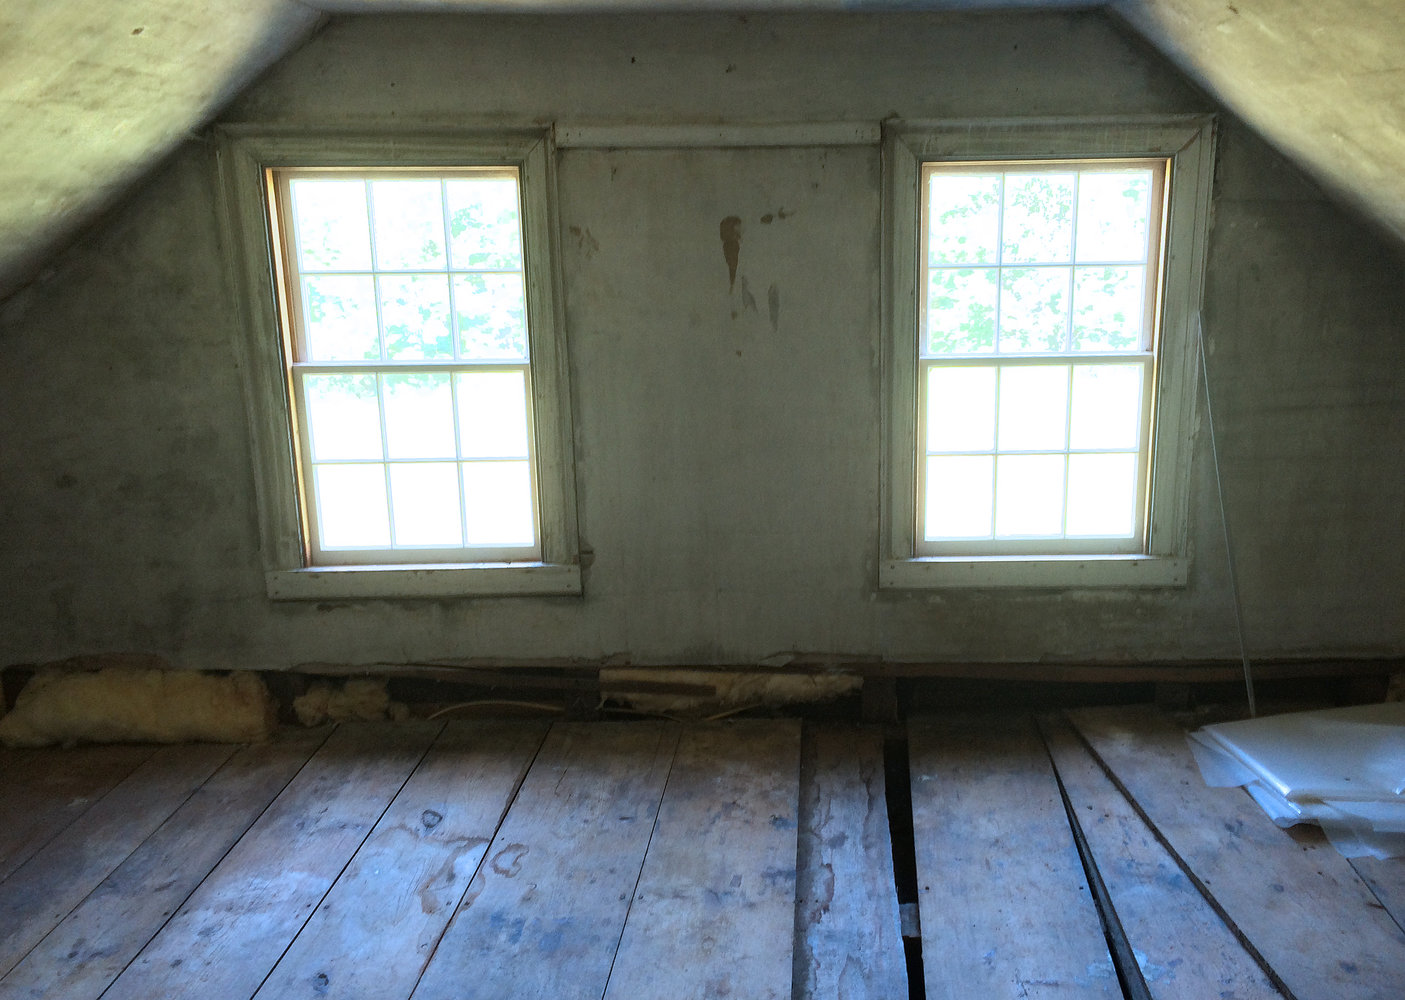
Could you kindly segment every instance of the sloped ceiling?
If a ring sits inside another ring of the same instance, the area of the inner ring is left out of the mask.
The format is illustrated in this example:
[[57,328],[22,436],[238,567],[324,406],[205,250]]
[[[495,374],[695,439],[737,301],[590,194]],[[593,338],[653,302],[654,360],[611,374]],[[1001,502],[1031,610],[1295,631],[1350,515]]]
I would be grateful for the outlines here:
[[[885,0],[413,0],[123,0],[5,0],[0,5],[0,301],[32,279],[52,254],[259,73],[304,41],[327,15],[401,11],[639,11],[880,9]],[[1106,5],[1067,0],[898,0],[893,6],[947,10],[1108,7],[1221,101],[1335,192],[1405,240],[1405,0],[1110,0]]]

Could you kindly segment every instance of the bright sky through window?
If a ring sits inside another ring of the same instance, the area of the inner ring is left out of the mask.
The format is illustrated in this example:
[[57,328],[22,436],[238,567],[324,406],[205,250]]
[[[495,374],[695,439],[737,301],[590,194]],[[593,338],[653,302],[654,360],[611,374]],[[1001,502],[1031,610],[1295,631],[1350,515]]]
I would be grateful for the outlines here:
[[1165,160],[1146,160],[924,165],[919,353],[917,516],[918,555],[1141,551],[1145,534]]

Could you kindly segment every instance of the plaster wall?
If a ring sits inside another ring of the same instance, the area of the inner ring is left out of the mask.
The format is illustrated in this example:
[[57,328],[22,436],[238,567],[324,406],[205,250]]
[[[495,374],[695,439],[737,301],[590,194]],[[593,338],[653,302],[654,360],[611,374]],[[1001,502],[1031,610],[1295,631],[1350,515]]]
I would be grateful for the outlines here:
[[[156,174],[133,202],[0,313],[4,355],[0,559],[0,665],[117,649],[159,652],[189,667],[277,667],[312,661],[369,663],[446,658],[740,664],[796,653],[903,660],[1190,659],[1238,654],[1205,421],[1194,445],[1189,585],[1160,591],[956,591],[905,595],[876,593],[879,501],[879,154],[876,147],[562,151],[559,162],[561,231],[585,592],[584,597],[279,603],[264,596],[229,246],[222,245],[210,148],[191,141]],[[865,122],[902,118],[1134,114],[1215,110],[1172,68],[1099,14],[900,15],[649,17],[387,17],[338,20],[229,108],[222,120],[286,125]],[[1401,251],[1334,205],[1246,129],[1229,119],[1222,130],[1205,308],[1219,446],[1251,655],[1372,655],[1405,653],[1405,336]],[[725,217],[744,220],[735,285],[718,238]]]

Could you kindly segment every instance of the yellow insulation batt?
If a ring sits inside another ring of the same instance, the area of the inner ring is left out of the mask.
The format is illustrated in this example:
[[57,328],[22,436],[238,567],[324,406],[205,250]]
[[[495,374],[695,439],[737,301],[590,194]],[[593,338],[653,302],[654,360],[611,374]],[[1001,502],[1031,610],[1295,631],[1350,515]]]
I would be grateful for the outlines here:
[[36,674],[19,694],[14,709],[0,721],[0,741],[10,747],[30,747],[81,742],[256,742],[270,738],[276,724],[275,704],[259,675],[238,672],[223,677],[190,671],[115,667],[96,671],[80,672],[46,669]]

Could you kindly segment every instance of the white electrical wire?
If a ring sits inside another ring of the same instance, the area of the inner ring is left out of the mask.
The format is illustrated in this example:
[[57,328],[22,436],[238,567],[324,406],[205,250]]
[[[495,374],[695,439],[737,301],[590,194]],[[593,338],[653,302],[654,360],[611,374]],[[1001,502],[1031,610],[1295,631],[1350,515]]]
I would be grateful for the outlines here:
[[1221,476],[1208,372],[1207,353],[1201,314],[1197,311],[1195,318],[1198,348],[1205,399],[1211,451],[1231,588],[1234,615],[1247,698],[1249,717],[1256,717],[1256,705],[1254,684],[1251,665],[1245,644],[1241,605],[1234,554],[1225,504],[1225,496]]

